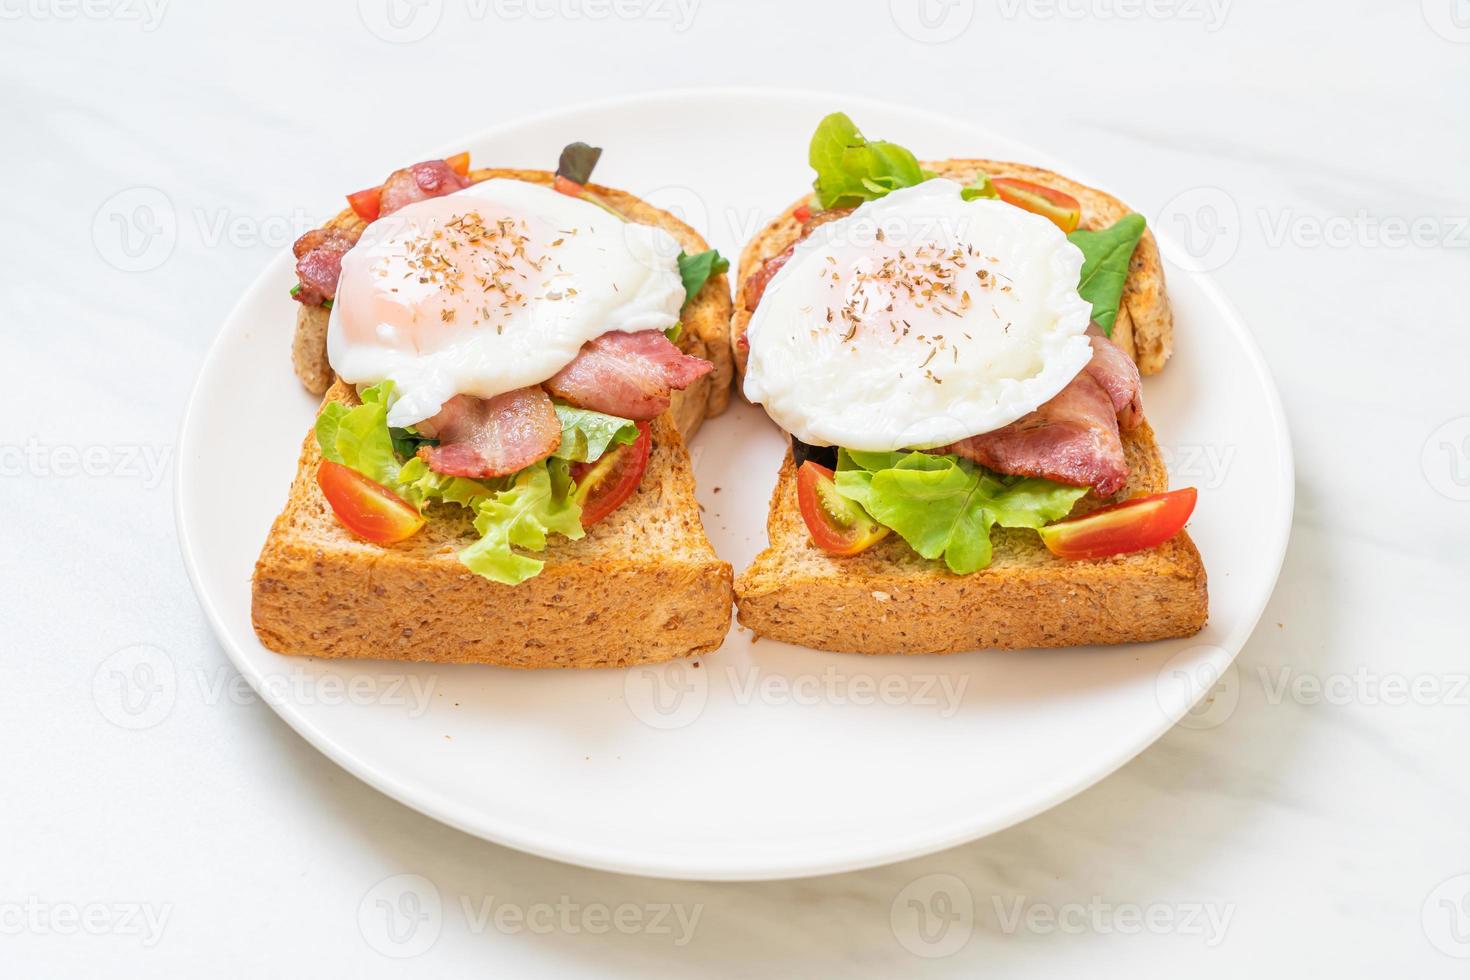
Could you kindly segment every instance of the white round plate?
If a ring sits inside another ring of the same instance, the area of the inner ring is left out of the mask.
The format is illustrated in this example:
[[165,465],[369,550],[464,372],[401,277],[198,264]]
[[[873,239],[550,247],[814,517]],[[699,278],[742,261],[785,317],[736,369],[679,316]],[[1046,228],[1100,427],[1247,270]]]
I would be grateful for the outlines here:
[[[736,627],[721,650],[698,661],[624,670],[521,672],[491,667],[324,661],[283,657],[262,648],[251,629],[249,579],[267,530],[282,505],[317,404],[294,380],[287,355],[294,320],[292,260],[283,253],[241,298],[206,359],[182,427],[177,490],[178,525],[185,560],[204,609],[237,668],[296,730],[336,762],[385,793],[468,833],[539,855],[616,872],[695,879],[764,879],[840,872],[928,853],[1002,829],[1069,798],[1128,761],[1179,720],[1196,726],[1217,723],[1234,703],[1232,661],[1260,616],[1278,575],[1292,514],[1293,475],[1287,429],[1270,375],[1246,329],[1207,279],[1171,265],[1168,286],[1176,315],[1176,357],[1145,385],[1147,411],[1175,471],[1175,484],[1201,488],[1191,529],[1210,575],[1210,626],[1191,639],[1121,647],[923,657],[834,655],[752,638]],[[724,90],[673,93],[583,106],[505,126],[440,148],[439,153],[468,148],[480,166],[550,167],[565,143],[581,139],[606,148],[596,177],[679,212],[727,256],[809,184],[806,141],[822,115],[843,108],[870,134],[907,145],[922,158],[986,157],[1037,162],[1086,181],[1086,173],[993,133],[920,110],[829,95]],[[704,426],[692,446],[706,531],[717,552],[740,570],[764,546],[766,510],[784,440],[761,411],[741,403]],[[404,162],[436,154],[403,146]]]

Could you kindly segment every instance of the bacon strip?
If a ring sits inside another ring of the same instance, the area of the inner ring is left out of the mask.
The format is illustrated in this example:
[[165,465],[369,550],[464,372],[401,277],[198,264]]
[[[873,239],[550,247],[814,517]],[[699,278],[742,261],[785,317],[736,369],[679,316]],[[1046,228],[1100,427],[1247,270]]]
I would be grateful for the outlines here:
[[1044,478],[1076,486],[1091,486],[1099,495],[1112,496],[1124,486],[1128,473],[1113,400],[1106,389],[1085,369],[1056,396],[1035,411],[1002,428],[957,442],[942,451],[961,455],[1002,474]]
[[340,275],[342,257],[358,240],[361,232],[332,227],[308,231],[293,244],[293,252],[297,259],[296,268],[300,287],[293,296],[306,306],[319,306],[334,297]]
[[443,160],[431,160],[422,162],[394,171],[384,182],[381,188],[380,217],[387,215],[409,204],[427,199],[446,195],[469,185],[470,181],[457,173]]
[[485,478],[509,475],[551,455],[560,445],[561,426],[550,398],[540,386],[515,389],[487,400],[460,394],[444,404],[439,413],[415,426],[421,434],[441,441],[436,447],[422,446],[417,453],[434,471],[451,476]]
[[634,333],[611,331],[587,343],[571,363],[547,382],[546,387],[552,394],[576,406],[634,420],[652,419],[670,407],[670,390],[681,390],[714,368],[710,362],[684,354],[658,330],[648,330]]
[[754,270],[744,285],[742,295],[746,309],[751,312],[755,310],[769,283],[782,266],[791,258],[796,244],[810,236],[814,230],[822,225],[849,215],[855,209],[845,208],[835,208],[816,213],[805,222],[797,239],[782,252],[768,259],[758,268]]
[[[306,232],[292,246],[297,259],[297,273],[300,287],[293,296],[306,306],[319,306],[334,298],[340,275],[342,255],[358,241],[361,231],[338,228],[322,228]],[[430,160],[394,171],[382,185],[380,193],[380,217],[416,201],[445,195],[468,186],[470,181],[456,173],[444,160]]]
[[1087,332],[1094,354],[1084,370],[1110,395],[1121,431],[1130,431],[1143,420],[1140,373],[1133,360],[1106,337],[1095,323],[1090,323]]

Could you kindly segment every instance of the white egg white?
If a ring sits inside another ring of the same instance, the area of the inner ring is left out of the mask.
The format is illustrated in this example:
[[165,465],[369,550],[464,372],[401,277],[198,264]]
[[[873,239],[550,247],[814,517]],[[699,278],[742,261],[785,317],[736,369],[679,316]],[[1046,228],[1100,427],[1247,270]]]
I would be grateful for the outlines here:
[[393,380],[396,394],[387,419],[392,426],[408,426],[433,415],[457,393],[488,397],[547,380],[576,357],[583,344],[606,332],[665,329],[677,322],[685,294],[677,266],[678,242],[661,229],[623,221],[595,205],[528,182],[493,178],[443,197],[416,202],[370,224],[357,244],[346,253],[328,325],[328,356],[333,369],[347,382],[361,385]]
[[1077,292],[1083,255],[1051,221],[995,199],[964,201],[955,181],[934,179],[864,204],[849,216],[818,226],[770,281],[748,326],[749,355],[743,390],[784,429],[807,443],[873,451],[937,447],[1002,427],[1036,409],[1066,386],[1088,362],[1092,351],[1085,335],[1091,307]]

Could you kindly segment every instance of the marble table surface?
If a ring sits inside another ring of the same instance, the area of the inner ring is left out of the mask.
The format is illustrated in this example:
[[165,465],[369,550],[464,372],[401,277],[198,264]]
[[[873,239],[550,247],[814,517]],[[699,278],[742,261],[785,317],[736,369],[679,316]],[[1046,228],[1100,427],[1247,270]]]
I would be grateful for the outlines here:
[[[193,0],[0,0],[1,272],[4,653],[0,658],[0,972],[15,976],[1038,976],[1465,976],[1470,967],[1470,329],[1470,197],[1465,194],[1470,8],[1463,0],[864,0],[799,4],[760,0],[402,0],[220,4]],[[181,411],[213,332],[244,286],[319,213],[287,212],[280,201],[329,202],[363,170],[390,169],[403,147],[428,147],[519,116],[605,96],[727,84],[796,87],[883,98],[964,116],[1079,161],[1143,212],[1175,221],[1250,325],[1276,375],[1297,455],[1296,519],[1278,590],[1236,665],[1240,699],[1227,719],[1174,730],[1106,781],[1048,812],[988,839],[903,864],[826,878],[753,884],[680,883],[596,873],[516,853],[439,825],[357,782],[299,738],[239,682],[198,607],[178,555],[169,472]],[[137,644],[158,648],[208,681],[154,724],[122,727],[102,666]],[[405,945],[373,910],[414,918],[391,882],[418,875],[443,899],[430,939]],[[177,237],[163,258],[128,237],[151,188],[172,207]]]

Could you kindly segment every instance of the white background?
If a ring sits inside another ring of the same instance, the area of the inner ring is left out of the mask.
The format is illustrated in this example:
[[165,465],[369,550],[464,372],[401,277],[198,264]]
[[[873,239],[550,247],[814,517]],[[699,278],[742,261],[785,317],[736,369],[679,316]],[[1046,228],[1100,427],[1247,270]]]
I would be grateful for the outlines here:
[[[1197,975],[1464,976],[1470,951],[1470,648],[1465,609],[1470,522],[1470,335],[1467,314],[1470,5],[1458,0],[1329,3],[934,0],[927,25],[906,0],[815,4],[430,0],[394,29],[380,0],[328,5],[0,1],[0,151],[1,483],[5,500],[0,686],[0,973],[19,976],[652,975]],[[743,885],[664,882],[589,872],[518,854],[444,828],[359,784],[298,738],[235,677],[197,607],[177,554],[168,469],[182,405],[217,323],[266,262],[353,190],[423,149],[522,115],[609,95],[728,83],[793,86],[903,101],[972,119],[1072,160],[1188,243],[1246,317],[1275,372],[1292,426],[1298,469],[1297,521],[1279,588],[1235,670],[1236,706],[1175,730],[1101,785],[1027,823],[969,846],[882,869],[808,881]],[[176,685],[154,711],[129,715],[109,671],[141,662],[170,664]],[[423,915],[415,932],[390,931],[385,907],[409,913],[416,895]],[[119,216],[162,230],[144,242]]]

